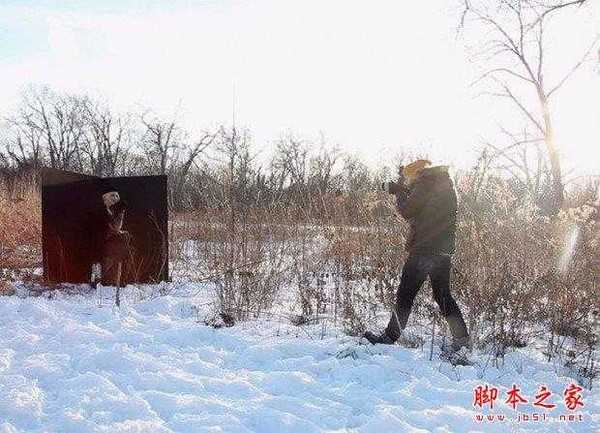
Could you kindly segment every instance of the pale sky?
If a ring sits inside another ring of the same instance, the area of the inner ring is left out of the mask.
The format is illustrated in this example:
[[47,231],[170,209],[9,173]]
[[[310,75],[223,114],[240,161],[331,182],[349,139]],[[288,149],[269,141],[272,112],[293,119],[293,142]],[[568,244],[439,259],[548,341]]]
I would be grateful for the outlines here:
[[[445,162],[464,167],[471,164],[482,137],[494,139],[496,124],[512,114],[496,100],[475,97],[480,90],[469,86],[478,75],[464,47],[467,37],[456,39],[457,2],[453,0],[408,2],[400,1],[273,1],[269,0],[177,1],[93,0],[66,1],[0,0],[0,115],[6,115],[15,106],[20,91],[28,84],[47,85],[55,89],[101,95],[117,110],[138,110],[141,106],[171,117],[175,112],[191,132],[232,122],[234,98],[237,125],[251,128],[256,146],[268,152],[269,146],[286,130],[309,138],[324,133],[329,142],[337,143],[346,151],[357,153],[371,163],[383,162],[392,152],[426,152],[437,162]],[[578,166],[580,172],[600,173],[600,66],[597,60],[584,66],[558,96],[553,107],[558,142],[567,170]],[[584,12],[575,12],[560,25],[552,42],[557,76],[571,64],[568,60],[584,50],[600,28],[600,10],[595,5]]]

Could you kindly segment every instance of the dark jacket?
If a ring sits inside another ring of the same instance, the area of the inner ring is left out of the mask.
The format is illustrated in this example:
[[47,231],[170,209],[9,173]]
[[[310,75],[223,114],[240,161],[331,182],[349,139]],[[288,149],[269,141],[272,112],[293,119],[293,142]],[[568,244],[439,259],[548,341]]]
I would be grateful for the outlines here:
[[453,183],[448,173],[447,167],[439,166],[424,169],[418,179],[409,187],[405,187],[396,194],[398,212],[406,219],[410,226],[410,232],[405,248],[412,255],[451,254],[455,253],[455,238],[457,207],[457,198]]

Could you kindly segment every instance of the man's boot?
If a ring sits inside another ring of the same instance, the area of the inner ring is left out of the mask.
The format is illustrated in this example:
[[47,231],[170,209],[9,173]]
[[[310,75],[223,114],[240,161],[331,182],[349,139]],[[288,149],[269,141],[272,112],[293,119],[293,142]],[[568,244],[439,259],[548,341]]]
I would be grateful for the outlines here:
[[385,332],[379,335],[377,335],[369,331],[366,331],[363,336],[373,345],[378,344],[386,344],[390,345],[395,343],[395,340],[393,339]]
[[[363,336],[372,344],[394,344],[400,337],[407,320],[409,312],[403,311],[404,315],[400,316],[395,305],[392,309],[390,320],[385,330],[379,335],[373,333],[367,330]],[[399,320],[403,317],[403,321]]]
[[466,326],[463,319],[461,315],[450,315],[446,317],[446,320],[452,336],[452,342],[450,348],[453,351],[458,351],[462,348],[470,349],[470,341]]

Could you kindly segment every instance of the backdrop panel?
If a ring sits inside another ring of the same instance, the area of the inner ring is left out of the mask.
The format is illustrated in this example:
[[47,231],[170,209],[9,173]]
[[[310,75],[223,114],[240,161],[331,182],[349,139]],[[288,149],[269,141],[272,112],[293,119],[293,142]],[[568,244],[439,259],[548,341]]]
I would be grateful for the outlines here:
[[44,277],[48,283],[85,283],[90,282],[92,264],[100,262],[101,254],[97,239],[99,227],[95,226],[97,218],[92,217],[102,210],[101,196],[107,183],[116,190],[127,204],[127,209],[123,229],[129,232],[132,237],[129,259],[124,263],[122,279],[122,284],[137,283],[149,283],[168,280],[168,233],[167,176],[147,176],[104,178],[98,178],[57,170],[44,170],[42,174],[42,224]]

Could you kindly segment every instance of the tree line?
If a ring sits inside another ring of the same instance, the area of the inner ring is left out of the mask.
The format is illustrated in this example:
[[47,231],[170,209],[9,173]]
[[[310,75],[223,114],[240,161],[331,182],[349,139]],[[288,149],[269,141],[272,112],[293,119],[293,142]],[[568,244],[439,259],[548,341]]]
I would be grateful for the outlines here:
[[324,137],[317,143],[288,132],[275,141],[270,158],[259,161],[249,129],[222,126],[193,135],[187,132],[177,119],[164,119],[149,110],[133,113],[116,113],[105,103],[90,96],[58,92],[46,87],[32,88],[25,91],[15,112],[3,119],[0,128],[0,164],[5,174],[45,167],[73,171],[98,176],[169,175],[169,203],[172,209],[179,210],[224,206],[233,198],[236,203],[261,207],[279,205],[309,206],[316,197],[328,197],[346,191],[356,194],[373,190],[386,172],[375,173],[355,156],[345,154],[336,146],[327,143]]
[[[171,210],[180,211],[208,208],[239,207],[270,208],[277,207],[294,208],[306,215],[325,217],[333,201],[343,199],[349,208],[363,205],[371,199],[383,181],[393,179],[406,156],[401,150],[390,158],[387,166],[371,168],[355,155],[346,153],[322,137],[317,142],[292,133],[285,133],[277,139],[268,158],[259,158],[249,129],[221,126],[192,135],[175,119],[164,119],[149,110],[132,113],[116,113],[105,103],[90,96],[57,92],[45,87],[28,89],[23,95],[18,108],[0,123],[0,169],[6,179],[14,173],[48,167],[99,176],[168,175],[168,201]],[[495,151],[487,146],[482,148],[475,165],[466,173],[475,180],[509,171],[508,183],[523,199],[528,198],[546,210],[551,208],[555,179],[548,155],[538,152],[539,164],[507,164],[508,153]]]

